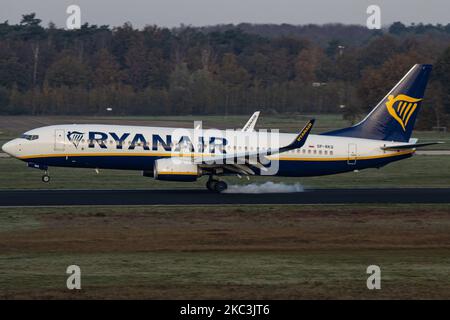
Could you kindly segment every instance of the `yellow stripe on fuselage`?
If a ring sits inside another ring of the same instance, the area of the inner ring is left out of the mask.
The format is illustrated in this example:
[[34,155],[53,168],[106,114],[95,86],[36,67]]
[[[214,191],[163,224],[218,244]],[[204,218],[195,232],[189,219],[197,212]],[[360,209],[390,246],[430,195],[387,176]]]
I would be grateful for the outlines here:
[[[146,152],[132,153],[124,152],[114,153],[110,152],[112,153],[83,153],[61,154],[46,154],[32,155],[19,157],[19,159],[41,158],[60,157],[82,157],[101,156],[105,157],[106,156],[170,156],[170,153]],[[190,155],[179,155],[182,156],[192,156]]]
[[283,160],[290,161],[294,160],[297,161],[347,161],[348,159],[357,160],[364,160],[377,159],[382,158],[391,157],[414,153],[413,149],[412,151],[407,151],[399,152],[391,154],[385,154],[373,156],[364,156],[348,157],[344,157],[322,158],[301,158],[279,157],[279,160]]

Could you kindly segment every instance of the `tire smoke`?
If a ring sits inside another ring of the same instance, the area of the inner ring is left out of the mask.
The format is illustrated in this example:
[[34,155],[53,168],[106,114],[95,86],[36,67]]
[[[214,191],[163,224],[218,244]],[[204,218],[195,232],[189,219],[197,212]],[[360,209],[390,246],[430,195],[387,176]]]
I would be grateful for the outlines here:
[[268,181],[262,184],[258,184],[254,183],[246,185],[229,185],[227,190],[223,191],[223,193],[282,193],[286,193],[303,192],[304,190],[303,186],[298,183],[294,184],[276,183]]

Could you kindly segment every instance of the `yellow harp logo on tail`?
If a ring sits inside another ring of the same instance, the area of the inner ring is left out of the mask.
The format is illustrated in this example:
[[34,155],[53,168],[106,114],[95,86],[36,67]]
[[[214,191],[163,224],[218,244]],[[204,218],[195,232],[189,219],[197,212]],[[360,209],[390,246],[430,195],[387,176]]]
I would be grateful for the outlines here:
[[406,131],[406,127],[410,118],[416,109],[418,103],[423,99],[418,99],[407,96],[407,95],[400,94],[395,97],[392,95],[388,96],[388,101],[386,102],[386,106],[389,113],[402,127],[404,131]]

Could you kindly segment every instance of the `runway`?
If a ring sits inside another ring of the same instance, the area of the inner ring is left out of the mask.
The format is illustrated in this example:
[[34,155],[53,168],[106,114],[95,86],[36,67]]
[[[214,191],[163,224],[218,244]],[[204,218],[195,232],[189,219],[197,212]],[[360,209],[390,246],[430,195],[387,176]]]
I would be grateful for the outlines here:
[[17,206],[72,206],[95,205],[187,205],[264,204],[342,204],[375,203],[385,204],[390,203],[450,203],[450,188],[393,188],[391,189],[323,189],[307,190],[303,192],[289,193],[268,193],[256,194],[232,193],[222,194],[212,193],[206,190],[193,189],[165,190],[10,190],[0,191],[0,207]]

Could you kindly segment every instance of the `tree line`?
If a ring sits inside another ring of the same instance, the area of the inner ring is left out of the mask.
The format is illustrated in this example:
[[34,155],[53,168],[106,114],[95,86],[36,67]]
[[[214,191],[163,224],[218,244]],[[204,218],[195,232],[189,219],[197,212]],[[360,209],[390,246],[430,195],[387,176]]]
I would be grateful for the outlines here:
[[24,14],[19,24],[0,23],[0,114],[48,114],[133,115],[248,114],[257,109],[267,113],[343,113],[346,118],[355,121],[374,106],[414,63],[431,63],[435,65],[419,124],[425,128],[448,125],[450,110],[450,25],[416,25],[406,26],[398,21],[385,30],[369,30],[363,26],[345,25],[256,25],[248,24],[201,27],[182,26],[171,29],[150,25],[138,30],[128,23],[118,27],[101,26],[85,24],[78,30],[64,30],[51,23],[45,28],[35,14]]

